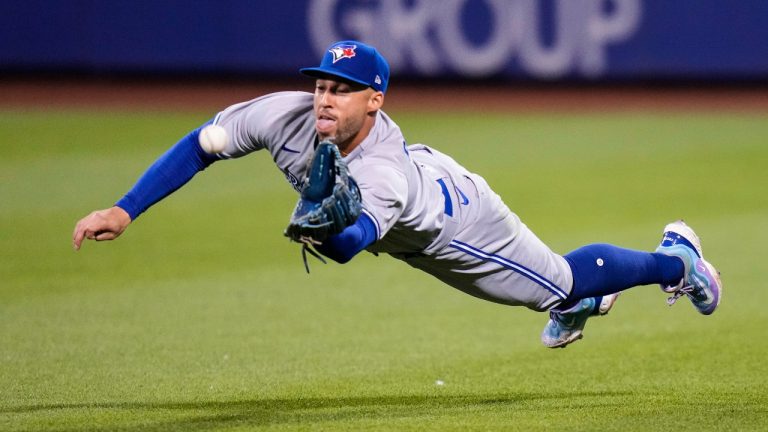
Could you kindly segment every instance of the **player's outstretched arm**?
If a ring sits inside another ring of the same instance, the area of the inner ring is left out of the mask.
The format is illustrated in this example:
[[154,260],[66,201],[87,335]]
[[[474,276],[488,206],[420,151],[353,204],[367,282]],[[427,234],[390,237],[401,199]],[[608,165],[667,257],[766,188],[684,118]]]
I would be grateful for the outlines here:
[[115,206],[108,209],[94,211],[79,221],[76,225],[73,234],[73,246],[75,250],[79,250],[84,240],[87,239],[98,241],[105,240],[112,240],[118,237],[128,226],[132,222],[128,213],[120,207]]
[[84,239],[99,240],[112,240],[118,237],[127,227],[134,220],[151,206],[184,185],[197,173],[219,159],[214,155],[208,154],[201,146],[198,135],[203,127],[194,130],[182,139],[149,167],[130,191],[111,208],[93,212],[78,222],[73,233],[73,247],[78,251]]

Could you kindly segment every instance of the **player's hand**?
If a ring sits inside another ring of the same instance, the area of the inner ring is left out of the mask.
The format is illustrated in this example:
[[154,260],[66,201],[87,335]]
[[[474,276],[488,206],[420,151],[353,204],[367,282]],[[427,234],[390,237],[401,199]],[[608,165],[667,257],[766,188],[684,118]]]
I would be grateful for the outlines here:
[[75,250],[79,250],[84,240],[87,239],[98,241],[105,240],[112,240],[118,237],[127,227],[131,222],[130,217],[126,211],[119,207],[115,206],[108,209],[100,210],[92,212],[77,223],[73,233],[73,246]]
[[348,168],[335,144],[329,141],[323,141],[317,147],[299,200],[284,234],[292,240],[307,245],[319,245],[331,235],[341,233],[346,227],[355,223],[362,210],[361,194],[357,184],[348,172]]

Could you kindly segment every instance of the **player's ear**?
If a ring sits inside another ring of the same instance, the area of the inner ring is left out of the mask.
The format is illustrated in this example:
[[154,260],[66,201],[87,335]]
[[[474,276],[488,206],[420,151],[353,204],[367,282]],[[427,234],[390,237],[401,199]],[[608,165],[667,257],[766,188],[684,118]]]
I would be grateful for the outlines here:
[[370,94],[368,101],[368,111],[372,113],[377,111],[383,106],[384,98],[384,94],[379,91],[375,91]]

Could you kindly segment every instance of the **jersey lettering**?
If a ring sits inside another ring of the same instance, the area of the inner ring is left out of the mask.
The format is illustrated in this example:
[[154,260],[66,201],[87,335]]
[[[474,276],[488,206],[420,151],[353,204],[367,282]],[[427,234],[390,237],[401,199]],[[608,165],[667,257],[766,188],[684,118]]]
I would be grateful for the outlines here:
[[297,177],[288,170],[286,169],[282,169],[286,179],[288,182],[293,188],[295,190],[300,193],[303,187],[303,182]]

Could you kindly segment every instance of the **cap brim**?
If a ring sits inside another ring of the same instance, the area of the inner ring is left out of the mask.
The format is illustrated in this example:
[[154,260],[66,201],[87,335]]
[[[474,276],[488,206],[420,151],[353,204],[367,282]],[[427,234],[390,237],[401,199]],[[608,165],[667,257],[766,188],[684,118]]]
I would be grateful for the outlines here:
[[341,78],[347,81],[355,83],[362,85],[366,87],[370,87],[370,84],[361,80],[352,77],[352,76],[342,73],[337,70],[333,69],[325,69],[321,67],[314,67],[312,68],[304,68],[300,69],[300,72],[305,75],[316,78],[324,79],[325,78]]

